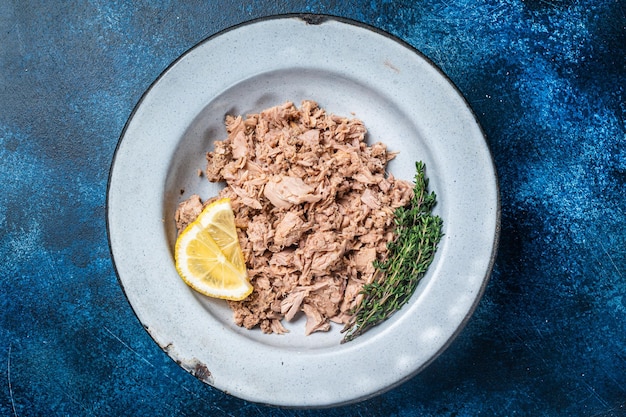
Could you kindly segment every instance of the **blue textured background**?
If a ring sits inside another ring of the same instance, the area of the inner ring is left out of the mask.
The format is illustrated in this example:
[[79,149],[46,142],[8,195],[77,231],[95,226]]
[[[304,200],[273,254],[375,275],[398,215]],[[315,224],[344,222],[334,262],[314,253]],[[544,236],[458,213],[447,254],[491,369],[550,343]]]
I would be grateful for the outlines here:
[[[497,0],[358,1],[293,1],[281,6],[271,1],[22,1],[1,0],[0,5],[0,359],[0,416],[72,415],[359,416],[558,416],[626,416],[626,170],[625,89],[626,79],[626,4],[622,1]],[[261,16],[290,12],[318,12],[352,18],[390,32],[424,52],[456,83],[475,111],[488,137],[499,174],[502,199],[502,230],[500,251],[489,286],[471,321],[452,346],[420,375],[384,395],[353,405],[334,409],[298,411],[264,407],[236,399],[204,385],[172,362],[150,338],[134,315],[117,282],[107,244],[105,217],[107,177],[116,144],[125,122],[144,91],[169,63],[202,39],[232,25]]]

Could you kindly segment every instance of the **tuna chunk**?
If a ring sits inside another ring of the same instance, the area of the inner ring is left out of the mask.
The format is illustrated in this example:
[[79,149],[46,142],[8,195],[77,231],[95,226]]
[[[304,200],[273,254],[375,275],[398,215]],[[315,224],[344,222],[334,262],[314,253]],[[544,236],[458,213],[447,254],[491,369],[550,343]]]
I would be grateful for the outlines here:
[[357,271],[367,273],[373,273],[374,270],[373,263],[377,258],[377,252],[376,248],[369,247],[355,251],[354,260],[354,266]]
[[301,307],[307,318],[305,329],[305,335],[309,335],[316,331],[326,331],[330,330],[330,324],[324,317],[317,308],[309,304],[305,304]]
[[175,215],[176,226],[179,231],[181,231],[186,228],[187,225],[195,220],[199,216],[202,211],[203,205],[198,195],[195,194],[186,200],[180,203],[176,212]]
[[256,252],[263,252],[268,249],[270,240],[273,238],[274,232],[268,221],[268,216],[264,214],[259,214],[252,219],[249,223],[246,231],[247,235],[247,240],[252,244],[252,249]]
[[289,176],[275,176],[265,185],[264,196],[276,207],[286,209],[304,202],[318,202],[322,197],[318,195],[312,195],[315,189],[307,184],[300,178]]
[[284,214],[284,215],[278,222],[275,229],[274,243],[282,249],[282,248],[294,245],[298,242],[303,234],[307,229],[305,222],[298,213],[291,211]]
[[302,303],[304,299],[308,294],[308,289],[304,287],[299,287],[288,295],[286,298],[281,301],[281,313],[284,314],[284,318],[288,321],[291,321],[298,312],[300,311]]

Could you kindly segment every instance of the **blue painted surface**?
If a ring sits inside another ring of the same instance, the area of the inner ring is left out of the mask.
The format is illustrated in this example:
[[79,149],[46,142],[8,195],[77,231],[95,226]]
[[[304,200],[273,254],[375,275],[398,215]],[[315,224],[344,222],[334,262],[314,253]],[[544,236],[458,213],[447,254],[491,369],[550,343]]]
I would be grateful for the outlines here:
[[[626,415],[626,134],[624,123],[626,112],[626,5],[621,1],[455,0],[338,2],[293,1],[283,5],[268,1],[208,1],[112,2],[101,0],[52,2],[48,1],[0,1],[0,312],[0,416],[98,415],[333,416],[371,415],[388,416],[619,416]],[[488,137],[499,174],[502,197],[502,232],[500,249],[492,278],[477,311],[451,347],[421,374],[386,394],[354,405],[326,410],[283,410],[245,402],[208,387],[178,367],[152,341],[134,315],[116,279],[107,243],[105,216],[107,178],[115,147],[125,122],[143,92],[168,64],[196,43],[225,28],[253,18],[285,12],[325,13],[358,20],[388,31],[424,52],[456,83],[474,109]]]

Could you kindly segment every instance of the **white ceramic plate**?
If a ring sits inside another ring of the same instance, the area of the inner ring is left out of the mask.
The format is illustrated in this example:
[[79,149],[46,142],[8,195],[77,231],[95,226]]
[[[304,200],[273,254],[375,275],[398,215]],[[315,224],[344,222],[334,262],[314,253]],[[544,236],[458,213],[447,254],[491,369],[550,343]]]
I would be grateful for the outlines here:
[[[499,197],[495,170],[485,138],[470,108],[450,81],[436,67],[413,48],[377,30],[340,19],[316,16],[282,16],[245,23],[205,40],[174,62],[145,93],[126,125],[115,154],[109,179],[107,215],[110,245],[119,279],[133,310],[156,343],[181,366],[205,382],[228,393],[250,401],[297,407],[317,407],[344,404],[374,396],[399,384],[418,373],[447,347],[469,318],[483,292],[493,264],[499,231]],[[431,189],[439,196],[436,213],[444,219],[444,236],[430,269],[408,304],[388,321],[351,342],[341,345],[340,325],[327,332],[304,336],[304,318],[288,324],[289,335],[269,335],[236,327],[225,302],[199,296],[183,283],[174,269],[173,250],[176,235],[173,217],[177,204],[195,192],[205,198],[215,195],[221,187],[197,176],[197,169],[205,169],[205,153],[212,149],[212,141],[225,139],[224,115],[253,113],[288,100],[299,105],[303,99],[313,99],[334,115],[361,117],[369,131],[369,142],[382,141],[400,154],[388,167],[395,176],[412,181],[417,160],[425,161]]]

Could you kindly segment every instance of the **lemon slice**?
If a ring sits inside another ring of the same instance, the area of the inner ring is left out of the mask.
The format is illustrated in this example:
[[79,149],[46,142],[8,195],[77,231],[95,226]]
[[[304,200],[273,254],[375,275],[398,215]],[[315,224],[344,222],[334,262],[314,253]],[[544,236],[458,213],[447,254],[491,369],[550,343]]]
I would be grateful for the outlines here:
[[185,283],[198,292],[211,297],[232,300],[243,300],[252,292],[253,288],[248,279],[245,263],[235,227],[234,216],[229,198],[224,198],[216,201],[206,206],[196,220],[189,224],[178,237],[175,246],[175,257],[176,269]]

